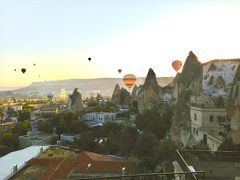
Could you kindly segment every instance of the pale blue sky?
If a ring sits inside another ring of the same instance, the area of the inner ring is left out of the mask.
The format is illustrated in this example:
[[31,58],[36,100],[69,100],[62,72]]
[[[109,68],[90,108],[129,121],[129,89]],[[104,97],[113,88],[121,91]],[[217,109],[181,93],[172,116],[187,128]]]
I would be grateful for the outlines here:
[[[0,86],[15,86],[26,85],[34,81],[75,78],[110,77],[122,77],[116,73],[118,67],[123,69],[123,73],[133,73],[138,76],[142,76],[146,75],[148,67],[153,67],[158,76],[174,76],[175,74],[170,66],[172,59],[179,59],[184,61],[189,51],[193,50],[198,56],[204,60],[215,58],[229,58],[240,57],[239,45],[228,50],[225,46],[219,47],[219,41],[223,38],[221,44],[225,44],[236,46],[235,42],[239,37],[239,22],[234,22],[240,19],[240,1],[213,1],[207,0],[205,1],[161,0],[51,0],[0,0],[0,71],[3,75],[0,79]],[[35,63],[39,64],[39,69],[32,70],[30,78],[22,80],[12,70],[15,68],[28,67],[32,68],[30,64]],[[210,44],[217,49],[211,49],[206,45],[206,50],[200,39],[196,39],[196,44],[193,43],[193,38],[200,36],[203,31],[206,33],[202,38],[206,38],[206,44],[209,39],[206,35],[215,37]],[[231,26],[216,34],[220,37],[216,37],[215,29],[221,27],[221,22],[223,26]],[[90,55],[96,63],[91,65],[86,60]],[[173,36],[176,36],[176,47],[169,45],[168,39],[174,44]],[[159,68],[163,61],[169,64],[169,67]],[[216,53],[210,54],[213,52],[219,52],[225,50],[226,54]],[[139,67],[133,67],[134,63],[138,63]],[[41,74],[43,79],[36,78]],[[112,66],[115,70],[108,70]],[[168,49],[164,49],[165,43],[166,45]],[[9,80],[3,77],[9,76]],[[191,21],[187,25],[187,20]],[[231,37],[225,38],[230,34]],[[126,64],[131,61],[132,64]],[[215,27],[215,22],[218,26]]]
[[42,53],[54,51],[59,51],[74,48],[73,49],[94,47],[115,37],[154,21],[158,17],[166,14],[173,13],[181,9],[189,8],[192,5],[196,6],[199,3],[189,3],[189,1],[182,3],[178,0],[169,2],[165,0],[91,0],[10,0],[1,1],[0,12],[1,24],[4,25],[0,28],[1,40],[0,49],[2,53],[27,52],[25,53]]

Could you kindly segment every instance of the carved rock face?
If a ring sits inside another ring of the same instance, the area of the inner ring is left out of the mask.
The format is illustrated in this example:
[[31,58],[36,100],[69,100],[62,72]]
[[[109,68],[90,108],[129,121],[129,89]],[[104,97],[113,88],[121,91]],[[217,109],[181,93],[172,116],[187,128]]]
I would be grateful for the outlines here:
[[160,86],[158,84],[156,77],[155,72],[150,68],[147,75],[146,79],[143,85],[144,86],[141,86],[137,89],[135,91],[135,98],[138,102],[138,107],[140,112],[145,111],[143,110],[151,109],[159,105],[161,101],[160,94],[159,94],[161,90]]
[[81,100],[81,95],[78,91],[78,88],[75,88],[72,95],[69,95],[69,98],[71,102],[70,105],[70,109],[73,111],[79,111],[83,109],[82,98]]

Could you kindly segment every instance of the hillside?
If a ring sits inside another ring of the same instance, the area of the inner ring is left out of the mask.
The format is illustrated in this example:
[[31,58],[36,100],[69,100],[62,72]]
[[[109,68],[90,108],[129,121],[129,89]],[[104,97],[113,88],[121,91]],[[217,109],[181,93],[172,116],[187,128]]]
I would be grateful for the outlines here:
[[217,59],[202,64],[203,66],[203,78],[202,87],[203,91],[207,94],[210,94],[216,96],[221,95],[225,95],[229,94],[230,87],[232,83],[237,69],[239,64],[240,64],[240,59],[228,59],[220,60],[222,59]]
[[[107,96],[109,97],[112,95],[114,88],[117,83],[122,87],[126,88],[124,84],[123,83],[121,78],[101,78],[97,79],[82,79],[60,80],[56,81],[40,82],[33,82],[30,86],[26,87],[16,90],[12,91],[15,97],[33,97],[46,96],[47,92],[52,92],[55,96],[59,95],[62,88],[64,88],[68,94],[72,93],[72,92],[74,88],[78,88],[81,93],[82,93],[83,97],[88,97],[92,95],[94,95],[94,97],[97,93],[101,93],[103,96]],[[173,77],[158,77],[157,80],[160,86],[165,86],[173,81]],[[138,85],[143,84],[145,80],[146,79],[142,77],[138,77],[136,83]]]

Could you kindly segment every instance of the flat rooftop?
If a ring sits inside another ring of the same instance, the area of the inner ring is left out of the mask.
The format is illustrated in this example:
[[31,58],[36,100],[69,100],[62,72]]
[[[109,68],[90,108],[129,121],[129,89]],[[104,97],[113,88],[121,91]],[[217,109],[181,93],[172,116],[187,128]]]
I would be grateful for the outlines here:
[[57,147],[51,147],[45,151],[36,158],[39,159],[61,159],[70,158],[74,158],[76,157],[76,153],[75,152],[68,149],[61,148]]
[[26,161],[27,161],[37,156],[40,152],[41,147],[43,147],[44,150],[48,148],[48,146],[31,146],[24,149],[12,152],[0,158],[0,179],[3,179],[10,175],[11,175],[14,164],[15,165],[19,166],[17,167],[19,168],[24,166]]

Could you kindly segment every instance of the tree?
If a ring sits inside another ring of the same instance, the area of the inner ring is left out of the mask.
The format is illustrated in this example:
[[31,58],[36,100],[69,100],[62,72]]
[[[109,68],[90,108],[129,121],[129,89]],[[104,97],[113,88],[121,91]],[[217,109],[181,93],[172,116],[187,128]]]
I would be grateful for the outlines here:
[[121,135],[120,139],[121,141],[120,143],[121,147],[120,145],[120,150],[125,157],[127,158],[128,157],[131,150],[133,149],[134,145],[135,142],[138,136],[138,133],[136,127],[133,127],[128,125],[124,127],[121,131]]
[[171,119],[173,114],[171,109],[169,106],[165,105],[159,110],[153,109],[144,111],[142,114],[138,114],[136,118],[136,123],[137,127],[145,132],[151,132],[155,134],[158,139],[163,139],[168,131],[169,131],[171,124]]
[[170,162],[176,159],[176,150],[178,147],[173,141],[169,140],[161,140],[155,150],[157,151],[158,157],[157,155],[158,160],[162,162],[162,161],[166,161]]
[[6,150],[7,151],[1,152],[0,153],[3,153],[0,155],[4,155],[10,152],[14,151],[18,149],[19,143],[18,137],[14,136],[13,135],[11,132],[5,132],[4,134],[0,136],[0,144],[5,146],[7,147]]
[[79,115],[78,113],[74,113],[70,112],[72,113],[64,113],[55,115],[47,120],[43,120],[38,122],[38,127],[39,131],[47,132],[48,133],[52,133],[54,127],[56,127],[57,131],[57,134],[66,133],[77,134],[82,133],[88,130],[88,128],[87,124],[83,121],[79,120]]
[[12,132],[14,136],[18,136],[25,135],[30,127],[30,126],[29,122],[25,120],[24,122],[15,124],[12,130]]
[[145,133],[141,136],[138,136],[138,137],[135,143],[133,151],[133,154],[139,158],[141,160],[138,166],[139,167],[139,171],[148,172],[153,172],[156,166],[158,161],[156,157],[157,157],[156,147],[158,146],[158,142],[159,142],[156,136],[152,133]]
[[130,105],[132,100],[130,93],[126,90],[126,89],[122,88],[119,95],[119,104],[122,105]]
[[82,133],[79,138],[75,139],[74,143],[70,146],[73,148],[75,148],[85,151],[92,151],[94,152],[99,149],[98,147],[98,143],[95,141],[96,139],[91,131],[83,133]]
[[30,112],[26,111],[19,111],[19,120],[18,118],[19,122],[21,122],[25,120],[30,120]]

